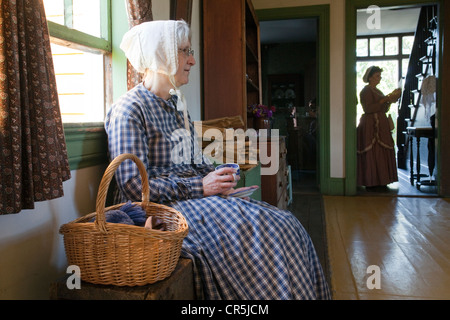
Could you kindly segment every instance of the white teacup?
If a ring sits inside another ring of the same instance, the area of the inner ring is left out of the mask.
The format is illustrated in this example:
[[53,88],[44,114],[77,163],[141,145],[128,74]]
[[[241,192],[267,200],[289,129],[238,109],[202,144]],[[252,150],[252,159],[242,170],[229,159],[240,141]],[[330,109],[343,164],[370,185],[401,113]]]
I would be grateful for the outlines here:
[[233,179],[234,181],[236,180],[236,176],[240,176],[240,168],[238,164],[232,163],[225,163],[216,167],[215,170],[221,170],[219,169],[230,167],[236,169],[236,172],[231,175],[233,175]]

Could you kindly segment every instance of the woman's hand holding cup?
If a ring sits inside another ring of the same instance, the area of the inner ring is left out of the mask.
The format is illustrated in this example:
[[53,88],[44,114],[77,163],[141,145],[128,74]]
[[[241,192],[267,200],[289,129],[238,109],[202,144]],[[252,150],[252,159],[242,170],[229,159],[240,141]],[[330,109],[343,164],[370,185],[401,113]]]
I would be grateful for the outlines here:
[[226,163],[216,167],[215,171],[211,172],[203,178],[203,192],[204,196],[208,196],[225,193],[236,186],[240,178],[240,172],[239,165],[231,163]]
[[[240,178],[240,168],[238,164],[232,163],[227,163],[217,166],[215,169],[219,174],[230,175],[234,178],[233,179],[232,181],[238,181]],[[231,175],[229,170],[222,170],[226,168],[231,168],[235,170],[233,171],[231,171]]]

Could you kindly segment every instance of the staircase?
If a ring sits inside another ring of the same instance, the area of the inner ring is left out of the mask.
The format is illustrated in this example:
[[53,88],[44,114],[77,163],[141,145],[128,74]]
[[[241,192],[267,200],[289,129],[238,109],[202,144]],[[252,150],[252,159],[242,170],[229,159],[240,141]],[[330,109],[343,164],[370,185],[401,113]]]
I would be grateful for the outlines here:
[[[430,117],[429,110],[425,110],[423,103],[423,98],[422,85],[425,78],[432,76],[437,76],[436,61],[438,31],[437,6],[423,6],[420,14],[410,59],[407,73],[404,84],[403,92],[398,112],[397,135],[398,155],[397,153],[398,167],[401,169],[407,169],[407,159],[409,158],[411,167],[413,163],[411,145],[416,133],[415,128],[428,129],[426,138],[428,138],[428,162],[431,176],[434,169],[434,143],[434,115]],[[413,168],[410,168],[411,172],[411,184],[415,184],[413,180],[418,178],[417,174],[420,174],[420,159],[417,172],[413,175]],[[429,132],[432,132],[431,137]]]

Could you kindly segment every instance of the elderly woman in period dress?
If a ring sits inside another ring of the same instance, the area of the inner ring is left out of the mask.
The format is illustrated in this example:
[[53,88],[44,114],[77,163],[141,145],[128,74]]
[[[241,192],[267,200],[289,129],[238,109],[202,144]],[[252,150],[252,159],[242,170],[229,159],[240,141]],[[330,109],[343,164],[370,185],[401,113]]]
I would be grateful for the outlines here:
[[377,87],[381,80],[381,75],[382,69],[376,66],[368,68],[363,78],[364,82],[368,83],[360,93],[360,101],[364,111],[357,128],[357,181],[359,186],[366,186],[367,189],[374,189],[379,190],[387,187],[388,184],[398,181],[394,144],[390,126],[386,112],[388,112],[391,104],[399,99],[401,93],[401,89],[396,89],[388,95],[384,95]]
[[[144,75],[142,82],[122,96],[112,107],[108,113],[105,122],[111,160],[123,153],[136,154],[146,167],[149,175],[150,201],[171,206],[183,214],[189,224],[189,232],[183,243],[181,255],[193,261],[197,298],[204,299],[330,299],[330,292],[310,237],[297,219],[289,211],[283,211],[264,202],[227,196],[236,185],[230,167],[215,171],[209,160],[200,153],[193,125],[187,111],[187,106],[179,87],[188,83],[190,70],[196,63],[191,47],[189,26],[183,21],[151,21],[135,26],[125,34],[121,46],[132,65]],[[116,178],[119,189],[118,202],[141,200],[141,180],[137,167],[128,159],[116,170]],[[172,156],[183,130],[187,133],[190,153],[182,159]]]

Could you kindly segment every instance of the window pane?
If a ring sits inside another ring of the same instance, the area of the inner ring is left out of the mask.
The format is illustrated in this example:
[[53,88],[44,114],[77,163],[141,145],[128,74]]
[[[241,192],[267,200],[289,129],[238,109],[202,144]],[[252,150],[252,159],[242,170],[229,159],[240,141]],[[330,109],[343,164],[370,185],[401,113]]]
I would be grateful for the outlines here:
[[402,54],[409,55],[411,52],[413,45],[414,40],[414,36],[406,36],[402,38]]
[[44,0],[45,11],[47,20],[63,25],[64,25],[64,1],[62,0]]
[[385,54],[388,55],[397,55],[399,52],[398,44],[399,42],[398,37],[390,37],[385,39]]
[[52,43],[52,51],[58,91],[61,113],[63,122],[67,123],[82,122],[102,122],[104,118],[104,78],[103,55],[90,52],[86,52],[58,45]]
[[101,38],[100,0],[73,0],[73,28],[82,32],[90,34],[97,37]]
[[357,53],[357,56],[361,57],[365,57],[368,56],[368,39],[357,39],[356,49]]
[[371,39],[370,40],[370,56],[381,56],[384,54],[383,45],[383,38],[373,38]]
[[100,38],[102,37],[101,32],[101,7],[100,0],[73,0],[71,5],[69,1],[59,0],[44,0],[44,4],[46,15],[48,20],[91,35]]

